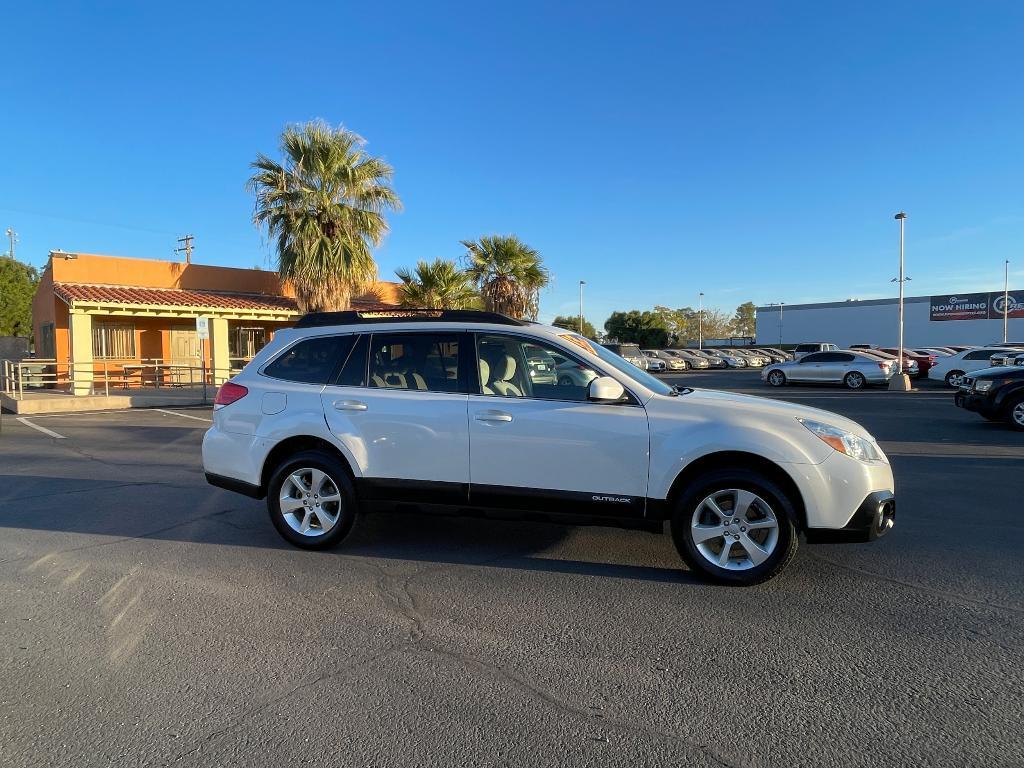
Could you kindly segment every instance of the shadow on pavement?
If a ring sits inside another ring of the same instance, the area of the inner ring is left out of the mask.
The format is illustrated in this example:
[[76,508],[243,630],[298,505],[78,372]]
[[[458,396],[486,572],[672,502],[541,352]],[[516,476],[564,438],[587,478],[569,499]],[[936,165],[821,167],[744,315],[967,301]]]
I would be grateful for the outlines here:
[[[621,557],[630,550],[626,537],[647,536],[636,532],[623,532],[623,547],[605,553],[599,541],[586,543],[594,559],[558,559],[542,556],[565,541],[574,528],[556,523],[464,517],[410,512],[378,512],[361,517],[349,538],[335,549],[324,552],[304,552],[285,543],[271,525],[263,503],[215,489],[147,483],[117,483],[113,481],[0,474],[0,527],[109,537],[113,540],[89,543],[85,546],[113,545],[118,539],[151,540],[282,550],[306,557],[349,556],[456,565],[479,566],[673,583],[698,583],[687,570],[606,562],[606,555]],[[82,544],[67,542],[56,549],[80,548]]]

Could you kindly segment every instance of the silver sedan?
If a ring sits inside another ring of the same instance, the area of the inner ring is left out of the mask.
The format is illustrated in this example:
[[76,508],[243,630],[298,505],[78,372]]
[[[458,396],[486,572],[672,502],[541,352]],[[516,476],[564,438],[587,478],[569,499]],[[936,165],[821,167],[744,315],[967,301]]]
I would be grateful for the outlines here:
[[872,356],[851,351],[829,351],[809,354],[795,361],[773,364],[762,369],[761,378],[772,386],[781,387],[788,383],[825,383],[842,384],[851,389],[860,389],[870,384],[885,384],[895,372],[895,360],[884,360]]

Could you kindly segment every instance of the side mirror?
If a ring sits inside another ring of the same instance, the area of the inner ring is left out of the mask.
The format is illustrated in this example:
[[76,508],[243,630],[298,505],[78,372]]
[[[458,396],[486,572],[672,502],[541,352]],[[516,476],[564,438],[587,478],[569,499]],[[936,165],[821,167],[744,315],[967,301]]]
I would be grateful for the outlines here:
[[602,402],[607,403],[620,401],[625,393],[624,387],[616,379],[606,376],[600,376],[591,380],[588,386],[588,400],[596,402]]

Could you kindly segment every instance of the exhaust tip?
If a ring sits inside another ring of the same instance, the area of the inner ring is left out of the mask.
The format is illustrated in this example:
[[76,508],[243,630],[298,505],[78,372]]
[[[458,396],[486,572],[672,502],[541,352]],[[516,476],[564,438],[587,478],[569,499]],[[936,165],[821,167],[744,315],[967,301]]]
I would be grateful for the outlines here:
[[895,520],[895,505],[892,500],[888,500],[879,504],[877,511],[874,528],[874,533],[876,538],[884,536],[893,528]]

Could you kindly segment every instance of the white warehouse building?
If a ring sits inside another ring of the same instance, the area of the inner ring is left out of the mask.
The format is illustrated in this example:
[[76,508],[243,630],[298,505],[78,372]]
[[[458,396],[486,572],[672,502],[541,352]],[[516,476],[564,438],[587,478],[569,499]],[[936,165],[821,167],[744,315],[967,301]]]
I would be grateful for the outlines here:
[[[895,346],[898,342],[898,298],[805,304],[760,306],[756,311],[756,345],[763,346],[809,342],[831,342],[845,348],[852,344],[867,343],[883,346]],[[983,345],[1003,341],[1004,293],[1000,291],[988,293],[967,293],[904,298],[904,335],[906,347],[922,347],[942,345]],[[1024,291],[1009,292],[1007,314],[1008,342],[1024,342]]]

